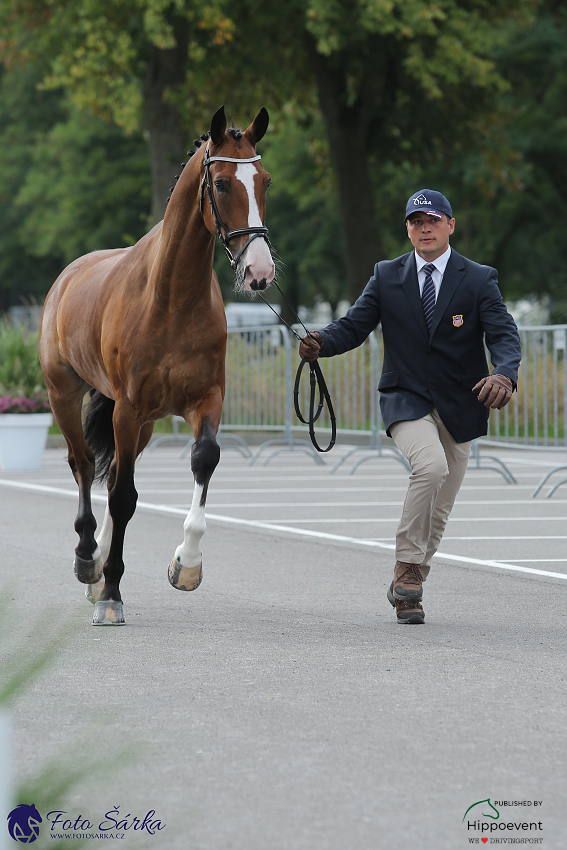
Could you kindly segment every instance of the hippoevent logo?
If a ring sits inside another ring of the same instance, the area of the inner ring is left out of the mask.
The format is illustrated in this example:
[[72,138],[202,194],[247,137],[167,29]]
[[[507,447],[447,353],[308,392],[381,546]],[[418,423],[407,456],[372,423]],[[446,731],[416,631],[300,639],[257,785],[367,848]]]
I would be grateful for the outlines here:
[[10,835],[15,841],[25,844],[31,844],[39,837],[39,825],[42,821],[42,818],[34,805],[20,804],[8,814],[8,830]]
[[115,806],[100,817],[91,819],[82,815],[60,810],[48,811],[43,820],[35,805],[19,804],[8,816],[8,832],[15,841],[25,844],[33,843],[39,836],[39,825],[44,823],[44,830],[49,826],[49,836],[54,839],[124,839],[130,831],[155,836],[167,827],[157,816],[155,810],[149,810],[144,816],[138,817],[130,813],[122,814],[119,806]]
[[[487,844],[490,839],[490,844],[543,844],[543,825],[539,817],[539,811],[534,811],[542,806],[542,800],[496,800],[492,802],[489,797],[473,804],[467,808],[461,822],[466,825],[469,844]],[[531,807],[529,813],[520,807]]]

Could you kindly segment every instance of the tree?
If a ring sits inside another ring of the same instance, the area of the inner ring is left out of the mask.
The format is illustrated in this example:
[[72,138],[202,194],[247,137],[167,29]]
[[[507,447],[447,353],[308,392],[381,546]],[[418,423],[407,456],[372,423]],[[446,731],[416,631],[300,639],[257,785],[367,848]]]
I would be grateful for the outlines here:
[[92,0],[0,0],[1,31],[4,42],[4,62],[9,64],[30,57],[40,60],[45,86],[65,88],[76,105],[111,120],[129,132],[136,132],[142,125],[148,135],[152,181],[151,223],[162,219],[167,198],[186,148],[187,127],[176,101],[179,88],[184,85],[191,62],[199,62],[209,45],[231,38],[231,22],[222,12],[222,0]]
[[[360,0],[347,6],[331,0],[311,0],[306,11],[307,43],[337,176],[345,237],[347,273],[351,300],[360,290],[376,260],[384,256],[376,217],[371,172],[374,167],[380,177],[381,165],[430,155],[435,146],[435,155],[447,158],[469,150],[475,135],[471,134],[507,86],[490,55],[501,36],[498,29],[523,4],[493,3],[482,0],[447,0],[441,3],[428,0]],[[379,183],[376,191],[378,207],[381,203]]]
[[499,70],[510,86],[498,99],[497,110],[487,119],[476,150],[469,150],[458,159],[423,169],[419,178],[436,185],[445,179],[451,188],[451,198],[457,213],[457,227],[452,242],[462,252],[498,269],[501,288],[507,298],[516,299],[528,296],[547,297],[550,301],[552,322],[567,322],[567,247],[563,232],[562,209],[567,190],[567,122],[564,105],[567,82],[567,11],[563,3],[544,0],[537,5],[530,27],[511,19],[493,56]]
[[567,118],[565,112],[565,92],[567,88],[567,10],[563,3],[542,1],[538,5],[538,13],[529,29],[511,32],[499,55],[499,62],[513,86],[507,105],[510,118],[507,129],[513,143],[520,155],[520,178],[518,190],[507,197],[500,197],[496,211],[498,218],[498,240],[495,247],[495,259],[509,279],[511,288],[517,296],[545,292],[552,300],[552,321],[567,322],[567,244],[565,240],[562,211],[567,192]]
[[[412,170],[424,158],[446,164],[479,149],[478,142],[487,138],[502,95],[510,87],[494,62],[494,50],[507,36],[506,23],[526,19],[536,0],[491,2],[487,0],[354,0],[348,4],[333,0],[289,0],[284,4],[244,0],[231,12],[234,27],[232,44],[215,48],[216,66],[223,68],[231,90],[248,93],[260,84],[280,99],[292,88],[294,101],[305,105],[315,91],[323,119],[328,147],[336,176],[346,264],[348,297],[354,301],[371,273],[375,261],[386,256],[383,228],[374,210],[382,211],[389,195],[383,185],[391,175],[391,165]],[[407,198],[416,185],[406,185],[403,193]],[[208,81],[219,85],[214,74]],[[494,154],[487,150],[486,160]]]
[[102,119],[71,109],[66,120],[57,123],[35,144],[25,179],[15,199],[15,205],[26,213],[20,229],[20,241],[29,252],[37,256],[61,255],[65,264],[88,251],[132,245],[147,231],[147,209],[150,201],[149,168],[146,144],[140,133],[127,136],[116,127]]
[[65,115],[60,104],[60,96],[54,92],[40,94],[37,90],[38,76],[32,67],[18,68],[18,73],[9,73],[0,67],[0,313],[5,312],[10,305],[17,304],[20,296],[39,297],[45,292],[47,281],[53,281],[61,269],[62,256],[58,251],[45,255],[40,259],[29,253],[21,246],[20,229],[25,220],[25,211],[15,205],[15,199],[25,179],[36,142],[54,123]]
[[94,249],[132,244],[145,232],[150,198],[147,146],[141,133],[127,135],[116,126],[71,105],[60,90],[38,91],[41,75],[32,62],[23,65],[15,62],[10,70],[0,68],[0,256],[0,311],[4,311],[23,297],[41,300],[66,263],[77,256]]

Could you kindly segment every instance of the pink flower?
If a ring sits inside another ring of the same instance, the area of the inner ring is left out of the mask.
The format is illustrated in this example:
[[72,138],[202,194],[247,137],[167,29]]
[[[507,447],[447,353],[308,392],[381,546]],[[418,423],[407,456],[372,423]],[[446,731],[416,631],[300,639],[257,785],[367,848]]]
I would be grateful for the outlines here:
[[50,404],[43,398],[29,398],[22,396],[18,397],[6,396],[0,396],[0,414],[13,413],[41,413],[50,411]]

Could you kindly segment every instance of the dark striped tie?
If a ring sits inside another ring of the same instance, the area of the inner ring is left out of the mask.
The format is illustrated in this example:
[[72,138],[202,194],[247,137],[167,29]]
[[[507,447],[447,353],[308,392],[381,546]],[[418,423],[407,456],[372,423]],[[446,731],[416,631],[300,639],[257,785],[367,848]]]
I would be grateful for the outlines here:
[[422,293],[422,301],[424,314],[428,329],[430,331],[436,300],[435,287],[432,276],[432,273],[435,268],[434,264],[427,264],[422,267],[422,269],[425,273],[425,281]]

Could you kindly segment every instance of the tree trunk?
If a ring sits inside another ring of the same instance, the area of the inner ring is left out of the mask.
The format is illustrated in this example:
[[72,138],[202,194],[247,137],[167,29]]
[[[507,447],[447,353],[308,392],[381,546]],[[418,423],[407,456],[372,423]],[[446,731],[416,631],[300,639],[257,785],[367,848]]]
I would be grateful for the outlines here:
[[344,236],[347,277],[345,296],[353,303],[360,294],[373,272],[374,264],[384,258],[379,238],[374,206],[374,196],[368,164],[369,147],[368,142],[370,115],[361,97],[350,103],[347,96],[345,75],[336,57],[327,57],[318,52],[312,41],[309,48],[311,63],[317,84],[319,103],[325,121],[332,159],[337,177],[342,226]]
[[176,175],[180,173],[182,161],[186,160],[186,151],[189,146],[179,113],[175,107],[164,99],[164,94],[180,85],[184,82],[187,62],[187,30],[185,21],[175,28],[177,46],[171,49],[160,49],[153,45],[150,46],[147,69],[143,85],[144,123],[149,136],[149,142],[152,188],[151,225],[155,224],[163,218],[168,197]]

